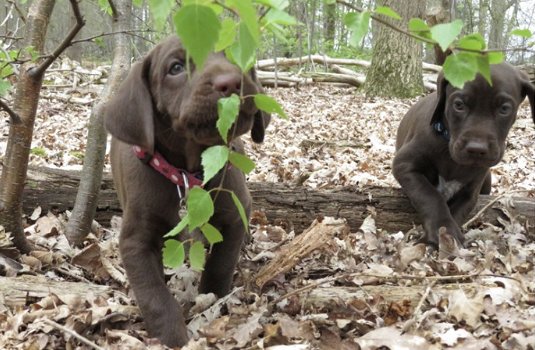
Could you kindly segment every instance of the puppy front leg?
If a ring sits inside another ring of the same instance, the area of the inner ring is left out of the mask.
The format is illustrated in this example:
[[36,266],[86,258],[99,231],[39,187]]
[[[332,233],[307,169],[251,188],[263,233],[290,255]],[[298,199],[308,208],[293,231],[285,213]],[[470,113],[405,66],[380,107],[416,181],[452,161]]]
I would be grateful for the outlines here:
[[403,153],[398,153],[394,160],[393,169],[394,176],[400,184],[404,192],[408,197],[410,201],[422,220],[425,233],[420,241],[438,247],[439,240],[438,233],[440,227],[445,227],[448,233],[457,239],[462,244],[464,240],[458,225],[452,216],[449,208],[444,198],[424,174],[416,169],[413,162],[403,158]]
[[235,271],[245,234],[245,230],[239,216],[236,221],[223,225],[221,231],[224,237],[223,241],[214,245],[208,258],[201,278],[200,293],[215,293],[219,298],[229,293],[233,279],[233,275]]
[[158,225],[150,225],[147,220],[139,220],[126,220],[121,232],[119,246],[121,255],[129,281],[144,320],[145,325],[150,335],[158,338],[166,345],[172,347],[184,345],[188,340],[185,322],[182,309],[167,287],[163,275],[160,237],[156,236],[155,231]]

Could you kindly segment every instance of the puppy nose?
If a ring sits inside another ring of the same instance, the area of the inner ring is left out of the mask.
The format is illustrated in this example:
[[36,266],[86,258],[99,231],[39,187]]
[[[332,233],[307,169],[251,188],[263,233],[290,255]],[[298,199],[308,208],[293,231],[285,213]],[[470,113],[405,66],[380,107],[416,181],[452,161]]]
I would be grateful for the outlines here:
[[213,89],[218,92],[220,92],[223,96],[228,97],[234,93],[239,95],[241,87],[241,76],[238,74],[229,73],[225,73],[217,76],[213,80]]
[[475,156],[483,156],[487,155],[489,151],[488,146],[486,142],[476,141],[469,141],[466,145],[465,149],[470,155]]

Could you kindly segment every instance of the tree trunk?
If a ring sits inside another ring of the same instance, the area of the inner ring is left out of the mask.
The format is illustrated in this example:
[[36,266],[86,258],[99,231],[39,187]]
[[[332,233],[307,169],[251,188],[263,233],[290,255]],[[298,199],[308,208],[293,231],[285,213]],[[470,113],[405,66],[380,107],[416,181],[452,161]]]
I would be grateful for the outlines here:
[[[381,24],[373,24],[378,26],[376,32],[374,32],[372,61],[364,87],[367,96],[400,97],[410,97],[418,95],[424,91],[423,86],[421,65],[422,57],[422,44],[407,36],[392,30]],[[378,5],[388,6],[400,14],[406,24],[411,17],[423,17],[425,10],[425,0],[383,0],[378,1]],[[392,19],[385,19],[392,22]]]
[[[333,190],[317,190],[301,187],[291,187],[283,184],[271,183],[247,183],[253,197],[254,209],[264,212],[270,222],[289,229],[293,228],[299,233],[308,228],[313,220],[320,216],[342,217],[347,219],[352,232],[357,230],[369,213],[369,206],[375,209],[377,227],[393,232],[408,230],[420,221],[407,198],[400,189],[371,187],[358,190],[353,187]],[[42,168],[29,170],[25,193],[24,210],[30,215],[35,208],[40,205],[45,213],[49,210],[60,212],[71,209],[80,177],[79,172]],[[105,172],[101,186],[96,219],[103,224],[107,224],[113,215],[121,215],[121,209],[115,192],[110,174]],[[535,232],[535,198],[516,197],[512,200],[514,207],[508,209],[512,215],[518,216],[521,222],[528,218],[531,226],[527,229]],[[501,209],[487,209],[480,220],[498,225],[497,217],[504,218]],[[481,195],[476,208],[477,212],[495,197]]]
[[326,48],[327,52],[333,49],[335,45],[336,13],[336,3],[328,4],[324,3],[323,9],[324,13],[324,41],[327,43]]
[[[451,0],[441,0],[434,6],[428,9],[426,16],[426,20],[429,26],[434,26],[438,24],[446,23],[451,21]],[[448,50],[445,52],[441,49],[439,45],[435,44],[433,48],[435,55],[435,64],[442,66],[446,58],[446,57],[452,52]]]
[[[114,56],[109,78],[101,93],[97,105],[92,109],[90,120],[87,143],[81,180],[73,210],[66,229],[66,235],[70,243],[75,245],[81,243],[90,230],[91,224],[94,218],[97,207],[97,203],[102,177],[106,147],[107,134],[103,122],[103,108],[118,88],[130,67],[131,52],[130,47],[130,38],[126,33],[114,34]],[[122,32],[130,29],[130,22],[132,7],[132,0],[121,0],[114,2],[116,8],[113,17],[112,32]]]
[[504,34],[505,30],[505,22],[506,14],[507,10],[511,7],[512,3],[508,0],[491,0],[490,5],[490,13],[491,21],[490,25],[489,44],[490,49],[505,49],[505,38]]
[[489,0],[481,0],[479,5],[478,16],[478,31],[484,39],[486,37],[487,29],[487,20],[488,12]]
[[[11,232],[15,246],[22,252],[28,252],[32,249],[24,234],[21,220],[22,216],[22,196],[24,188],[35,119],[42,82],[43,74],[32,74],[37,65],[35,62],[29,61],[20,67],[20,74],[16,88],[13,105],[22,122],[10,126],[8,140],[0,186],[0,222],[5,228],[7,232]],[[49,20],[56,0],[40,0],[32,3],[26,20],[23,48],[31,46],[38,52],[42,54]]]

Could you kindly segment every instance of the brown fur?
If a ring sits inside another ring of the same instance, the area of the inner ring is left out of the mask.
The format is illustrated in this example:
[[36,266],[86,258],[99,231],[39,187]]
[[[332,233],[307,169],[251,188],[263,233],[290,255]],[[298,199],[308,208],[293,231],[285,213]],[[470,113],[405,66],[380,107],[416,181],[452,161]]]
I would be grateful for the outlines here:
[[[507,63],[491,66],[491,71],[493,86],[489,85],[483,77],[478,75],[474,81],[465,84],[463,89],[455,89],[440,75],[438,85],[438,91],[423,98],[409,110],[402,120],[398,130],[396,146],[397,152],[393,162],[393,173],[422,219],[425,232],[422,241],[438,247],[438,229],[443,226],[461,244],[464,240],[460,227],[465,221],[477,202],[479,193],[490,193],[491,186],[490,167],[495,165],[502,159],[507,135],[516,118],[518,106],[528,96],[535,122],[535,89],[526,76]],[[435,131],[431,125],[440,119],[450,133],[449,141]]]
[[[132,151],[132,145],[138,145],[151,152],[158,150],[173,166],[193,172],[201,171],[201,152],[209,146],[222,143],[215,125],[217,118],[217,100],[234,92],[238,94],[241,86],[245,97],[262,91],[253,71],[244,75],[220,53],[209,56],[202,70],[196,70],[191,62],[191,76],[186,71],[186,54],[178,37],[171,37],[158,45],[140,62],[135,64],[119,90],[106,107],[105,114],[106,127],[113,137],[110,155],[114,180],[123,210],[123,223],[120,235],[120,253],[130,282],[150,335],[158,338],[168,346],[184,345],[188,338],[182,309],[168,289],[164,278],[161,252],[164,235],[178,223],[179,200],[176,186],[162,175],[138,159]],[[229,194],[220,192],[215,202],[215,213],[209,222],[222,232],[224,241],[214,246],[205,266],[200,285],[200,293],[212,292],[221,297],[229,292],[245,232],[242,222]],[[257,110],[251,98],[247,98],[241,105],[238,120],[229,133],[233,148],[243,153],[243,146],[238,136],[250,131],[255,142],[262,142],[270,116]],[[239,198],[249,214],[251,206],[251,199],[245,184],[244,175],[237,169],[231,166],[224,177],[223,187],[232,190]],[[220,184],[222,177],[220,173],[204,187],[208,190]]]

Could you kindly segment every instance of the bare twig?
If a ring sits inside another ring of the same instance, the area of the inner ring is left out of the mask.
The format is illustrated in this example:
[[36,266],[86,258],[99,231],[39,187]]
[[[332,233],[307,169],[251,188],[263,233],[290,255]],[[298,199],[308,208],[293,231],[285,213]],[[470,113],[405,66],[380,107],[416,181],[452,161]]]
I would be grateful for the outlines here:
[[[385,281],[412,280],[426,280],[432,282],[456,280],[461,280],[470,279],[476,277],[483,277],[480,273],[482,271],[477,271],[471,274],[444,276],[422,276],[408,275],[386,276],[377,275],[361,273],[348,273],[330,277],[318,282],[310,284],[294,290],[272,301],[271,304],[275,304],[294,295],[316,288],[324,284],[333,282],[342,279],[359,277],[364,278],[376,278]],[[507,276],[499,276],[505,278]]]
[[66,333],[74,337],[82,342],[87,345],[97,350],[105,350],[105,349],[92,342],[86,338],[82,336],[75,331],[59,324],[51,320],[46,318],[42,318],[41,321],[58,329],[65,333]]
[[0,99],[0,107],[9,114],[10,117],[13,124],[17,124],[21,123],[21,120],[18,114],[9,107],[5,102]]
[[498,201],[502,199],[507,196],[518,193],[529,192],[528,190],[517,190],[513,191],[510,191],[500,195],[494,198],[482,208],[469,220],[464,224],[463,223],[462,229],[466,230],[470,225],[474,223],[477,219],[483,215],[483,213],[491,207]]
[[143,36],[135,34],[138,33],[151,33],[155,31],[151,30],[126,30],[124,31],[119,31],[107,33],[103,33],[89,37],[75,40],[72,40],[71,43],[72,45],[84,42],[91,42],[96,39],[98,38],[119,34],[126,34],[138,37],[148,41],[151,42],[150,40],[146,39]]
[[414,323],[416,326],[416,330],[419,326],[420,320],[419,320],[421,316],[421,310],[425,301],[430,293],[432,288],[434,287],[437,282],[436,279],[435,281],[431,281],[431,282],[426,288],[418,304],[414,310],[413,315],[410,319],[406,321],[403,327],[403,331],[405,332],[409,330],[412,326]]
[[39,76],[43,75],[46,70],[68,47],[72,45],[72,40],[78,33],[85,24],[85,22],[80,12],[79,5],[77,0],[70,0],[72,10],[74,15],[76,19],[76,23],[58,47],[54,51],[51,55],[50,55],[36,68],[32,70],[31,74],[34,76]]

